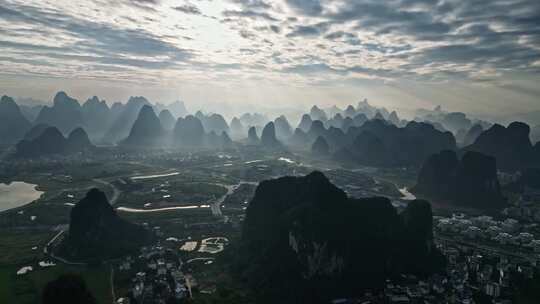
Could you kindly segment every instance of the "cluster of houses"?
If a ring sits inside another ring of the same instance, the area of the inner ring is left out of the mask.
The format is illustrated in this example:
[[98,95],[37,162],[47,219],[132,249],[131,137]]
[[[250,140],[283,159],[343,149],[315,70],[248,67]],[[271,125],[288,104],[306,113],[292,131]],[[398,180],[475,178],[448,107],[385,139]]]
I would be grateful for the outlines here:
[[477,295],[481,295],[489,297],[493,303],[512,303],[511,299],[515,295],[517,287],[516,282],[522,279],[532,279],[535,274],[536,265],[537,261],[533,259],[528,259],[512,256],[502,255],[498,253],[480,252],[475,248],[462,245],[438,243],[439,248],[446,257],[448,262],[446,283],[452,292],[446,295],[454,299],[458,300],[457,303],[473,303],[472,296]]
[[187,298],[191,297],[191,291],[192,287],[196,286],[196,282],[190,275],[183,272],[184,263],[175,251],[157,244],[149,247],[142,247],[139,256],[135,258],[128,256],[120,262],[118,267],[119,275],[125,274],[131,276],[131,283],[130,290],[127,297],[120,298],[116,301],[123,304],[134,303],[143,304],[164,303],[173,299],[178,301]]
[[528,228],[535,225],[522,225],[517,220],[510,218],[501,221],[495,220],[490,216],[481,216],[468,218],[465,214],[455,214],[450,217],[436,217],[437,222],[435,226],[438,232],[446,233],[459,234],[469,239],[481,239],[489,241],[493,241],[501,245],[508,245],[519,246],[540,253],[540,239],[536,239],[532,233],[528,232]]

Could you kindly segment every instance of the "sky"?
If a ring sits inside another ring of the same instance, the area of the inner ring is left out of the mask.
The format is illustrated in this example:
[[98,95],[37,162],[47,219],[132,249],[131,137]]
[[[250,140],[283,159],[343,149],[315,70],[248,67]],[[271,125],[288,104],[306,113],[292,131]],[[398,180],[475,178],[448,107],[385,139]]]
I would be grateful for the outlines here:
[[0,5],[0,94],[50,100],[58,90],[63,90],[80,100],[96,95],[109,101],[126,101],[131,95],[143,95],[155,102],[168,103],[178,99],[202,106],[223,103],[238,107],[301,108],[314,104],[343,106],[367,98],[372,104],[393,109],[429,108],[440,105],[449,110],[496,116],[540,110],[540,1],[536,0],[255,0],[76,0],[1,0]]

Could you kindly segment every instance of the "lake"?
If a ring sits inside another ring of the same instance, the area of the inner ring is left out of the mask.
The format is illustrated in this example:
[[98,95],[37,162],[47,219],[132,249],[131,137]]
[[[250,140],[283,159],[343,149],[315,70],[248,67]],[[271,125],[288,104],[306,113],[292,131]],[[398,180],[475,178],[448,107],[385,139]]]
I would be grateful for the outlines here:
[[0,183],[0,212],[19,207],[23,206],[36,200],[41,197],[44,192],[36,190],[36,185],[18,181],[16,181],[8,184],[4,183]]

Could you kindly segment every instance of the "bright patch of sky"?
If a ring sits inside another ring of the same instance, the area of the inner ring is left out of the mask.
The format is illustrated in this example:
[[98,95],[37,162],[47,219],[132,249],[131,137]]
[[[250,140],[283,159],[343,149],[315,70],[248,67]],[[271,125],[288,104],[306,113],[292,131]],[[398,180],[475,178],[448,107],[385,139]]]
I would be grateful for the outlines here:
[[60,89],[82,100],[96,94],[110,101],[125,101],[131,95],[144,95],[153,101],[167,103],[179,99],[202,106],[221,102],[249,109],[260,107],[302,108],[312,104],[353,104],[367,96],[373,104],[393,108],[431,107],[440,104],[449,109],[492,115],[505,111],[515,113],[540,109],[540,21],[540,3],[536,0],[359,0],[355,1],[337,0],[124,0],[120,1],[7,0],[0,2],[0,93],[48,100]]

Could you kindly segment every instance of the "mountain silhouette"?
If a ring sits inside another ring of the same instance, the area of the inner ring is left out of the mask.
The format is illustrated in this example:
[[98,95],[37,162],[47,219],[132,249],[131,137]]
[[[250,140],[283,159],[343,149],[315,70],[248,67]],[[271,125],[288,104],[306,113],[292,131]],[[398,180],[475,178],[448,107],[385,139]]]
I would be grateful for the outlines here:
[[138,116],[141,109],[144,105],[150,105],[147,99],[141,96],[136,97],[130,97],[128,101],[125,105],[119,104],[114,104],[111,110],[111,115],[114,119],[109,129],[106,133],[103,140],[105,142],[113,144],[129,136],[131,130],[134,123]]
[[84,120],[81,106],[77,100],[68,96],[65,92],[61,91],[56,94],[53,100],[53,106],[51,107],[47,106],[43,107],[35,121],[36,124],[43,123],[56,127],[63,133],[67,133],[80,126],[84,126],[86,125]]
[[25,116],[21,113],[20,109],[13,99],[7,96],[2,96],[0,100],[0,145],[10,145],[14,144],[23,138],[25,133],[32,127],[30,123]]
[[481,133],[474,142],[474,143],[464,148],[465,151],[476,151],[496,158],[498,168],[504,171],[514,171],[523,169],[539,164],[539,159],[534,151],[533,146],[529,138],[530,128],[527,124],[520,122],[514,122],[506,127],[496,124],[487,130]]
[[179,118],[176,123],[174,130],[174,134],[175,144],[179,147],[199,147],[203,145],[205,138],[205,130],[203,126],[201,121],[196,117],[192,115],[189,115],[184,118]]
[[69,232],[65,249],[66,254],[79,260],[97,260],[107,258],[118,257],[137,250],[151,239],[150,233],[142,227],[132,224],[120,218],[108,201],[104,193],[99,190],[94,188],[89,191],[84,198],[77,203],[71,210]]
[[281,147],[281,144],[276,137],[276,135],[275,126],[273,122],[269,122],[264,128],[261,134],[261,144],[265,147],[269,148],[274,149]]
[[380,197],[357,199],[350,198],[340,189],[335,186],[320,172],[314,172],[306,176],[278,178],[261,182],[247,208],[238,258],[238,269],[260,298],[273,303],[326,303],[345,294],[351,297],[363,295],[366,289],[383,287],[386,279],[394,275],[408,273],[425,275],[443,269],[445,262],[433,243],[431,206],[427,201],[413,201],[400,216],[388,199]]
[[441,199],[445,201],[449,201],[457,205],[475,208],[498,208],[504,205],[505,201],[502,195],[497,175],[497,168],[495,158],[476,152],[467,151],[460,161],[455,151],[446,150],[432,155],[426,161],[419,174],[417,184],[412,190],[418,196],[433,199]]
[[148,105],[144,105],[141,109],[137,118],[134,123],[129,135],[122,143],[122,145],[137,147],[152,147],[159,143],[163,140],[164,130],[159,119],[156,115],[152,107]]
[[165,109],[166,110],[162,110],[159,114],[159,119],[164,129],[165,130],[170,131],[174,128],[176,121],[174,117],[169,110]]
[[329,155],[329,149],[330,149],[328,144],[324,138],[325,137],[319,136],[313,144],[311,150],[313,154],[321,156],[325,156]]

